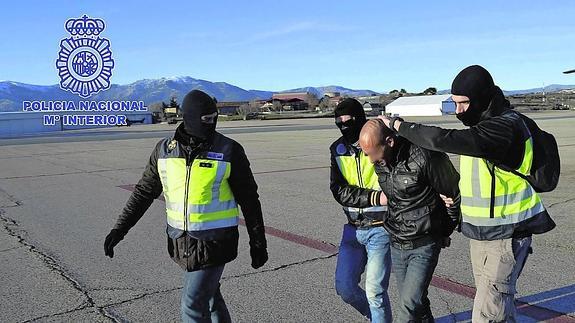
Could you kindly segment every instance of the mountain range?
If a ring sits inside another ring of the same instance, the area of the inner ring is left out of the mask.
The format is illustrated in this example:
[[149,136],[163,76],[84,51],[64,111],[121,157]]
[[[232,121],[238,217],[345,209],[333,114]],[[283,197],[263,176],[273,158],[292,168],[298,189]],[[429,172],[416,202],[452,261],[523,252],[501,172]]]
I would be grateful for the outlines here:
[[[172,78],[145,79],[124,85],[112,84],[110,88],[90,97],[89,100],[132,100],[143,101],[147,104],[163,101],[168,103],[170,98],[175,96],[180,101],[186,93],[193,89],[199,89],[213,96],[219,101],[248,101],[258,99],[270,99],[274,93],[285,92],[310,92],[321,98],[327,92],[339,92],[345,96],[365,96],[376,95],[380,93],[370,90],[355,90],[337,86],[313,87],[305,87],[280,91],[246,90],[225,82],[214,82],[188,77],[170,77]],[[57,85],[37,85],[8,81],[0,81],[0,112],[11,112],[22,111],[22,101],[46,101],[50,100],[59,101],[72,101],[77,102],[82,100],[79,96],[63,90]],[[575,88],[575,85],[550,85],[546,87],[546,92],[551,92],[569,88]],[[506,94],[519,94],[540,92],[542,88],[506,92]]]
[[[275,91],[246,90],[225,82],[214,82],[188,77],[170,77],[172,78],[148,79],[143,79],[127,85],[112,84],[110,88],[90,97],[89,100],[140,100],[148,104],[163,101],[168,103],[171,97],[175,97],[180,101],[186,93],[193,89],[199,89],[211,95],[221,102],[226,101],[248,101],[258,99],[270,100]],[[57,85],[41,86],[9,81],[0,81],[0,112],[9,112],[22,111],[22,101],[46,101],[50,100],[59,101],[72,101],[77,102],[81,100],[79,96],[63,90]],[[308,91],[322,97],[325,92],[339,92],[343,95],[354,96],[376,95],[378,92],[367,90],[354,90],[338,86],[328,86],[326,87],[309,87],[287,90],[278,92]]]
[[[535,88],[520,90],[503,90],[504,95],[508,96],[513,95],[521,95],[533,93],[539,93],[543,91],[543,89],[545,93],[550,93],[562,91],[562,90],[575,89],[575,85],[566,85],[553,84],[543,87]],[[447,89],[445,90],[441,90],[436,94],[449,94],[451,90]]]

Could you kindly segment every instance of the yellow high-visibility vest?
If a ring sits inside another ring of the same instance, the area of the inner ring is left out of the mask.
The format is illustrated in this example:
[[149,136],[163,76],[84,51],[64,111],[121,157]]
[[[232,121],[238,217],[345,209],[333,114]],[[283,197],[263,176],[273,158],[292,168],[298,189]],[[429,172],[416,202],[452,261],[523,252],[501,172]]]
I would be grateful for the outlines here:
[[[521,177],[497,167],[492,163],[484,159],[467,156],[460,156],[460,180],[459,185],[461,196],[462,232],[469,238],[481,240],[487,240],[502,239],[511,237],[515,228],[524,222],[546,211],[541,199],[528,182]],[[528,175],[532,166],[533,156],[533,142],[530,136],[524,142],[525,147],[522,162],[517,172]]]
[[[348,184],[359,187],[381,191],[377,176],[373,165],[367,156],[360,149],[358,153],[348,149],[342,142],[336,148],[337,155],[335,158],[339,169]],[[355,220],[359,214],[362,214],[387,211],[387,206],[376,206],[364,208],[345,207],[344,205],[343,209],[346,214]]]
[[209,151],[201,152],[187,165],[185,149],[175,140],[166,140],[162,144],[158,158],[157,167],[162,184],[166,207],[167,223],[172,228],[183,231],[199,231],[237,226],[239,219],[239,210],[228,182],[232,165],[230,161],[232,144],[230,140],[222,136],[216,136],[213,144]]

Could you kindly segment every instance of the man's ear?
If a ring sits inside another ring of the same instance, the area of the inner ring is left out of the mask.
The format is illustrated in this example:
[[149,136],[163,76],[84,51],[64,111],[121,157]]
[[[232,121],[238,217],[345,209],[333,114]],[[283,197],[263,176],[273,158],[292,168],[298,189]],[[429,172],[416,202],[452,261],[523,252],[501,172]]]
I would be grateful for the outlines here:
[[387,136],[385,140],[386,144],[390,147],[394,147],[395,142],[394,137],[395,136]]

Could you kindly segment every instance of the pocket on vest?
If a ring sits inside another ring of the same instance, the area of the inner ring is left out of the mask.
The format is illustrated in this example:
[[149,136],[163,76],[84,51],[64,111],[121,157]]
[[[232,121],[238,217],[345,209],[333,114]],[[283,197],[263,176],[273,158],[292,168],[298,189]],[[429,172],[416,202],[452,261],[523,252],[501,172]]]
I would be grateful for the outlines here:
[[[213,187],[217,174],[218,166],[218,162],[207,160],[195,160],[192,167],[189,191],[189,201],[194,204],[205,204],[210,203],[212,199]],[[206,166],[210,164],[210,167]]]

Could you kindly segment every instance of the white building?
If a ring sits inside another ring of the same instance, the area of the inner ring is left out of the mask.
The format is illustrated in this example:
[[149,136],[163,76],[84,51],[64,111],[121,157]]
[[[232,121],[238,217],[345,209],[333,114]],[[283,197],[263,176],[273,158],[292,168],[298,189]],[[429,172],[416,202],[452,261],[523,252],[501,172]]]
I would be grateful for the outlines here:
[[455,113],[455,104],[451,98],[451,94],[444,95],[428,95],[405,97],[401,97],[392,102],[385,107],[385,112],[391,115],[406,116],[440,116],[446,114],[451,114]]

